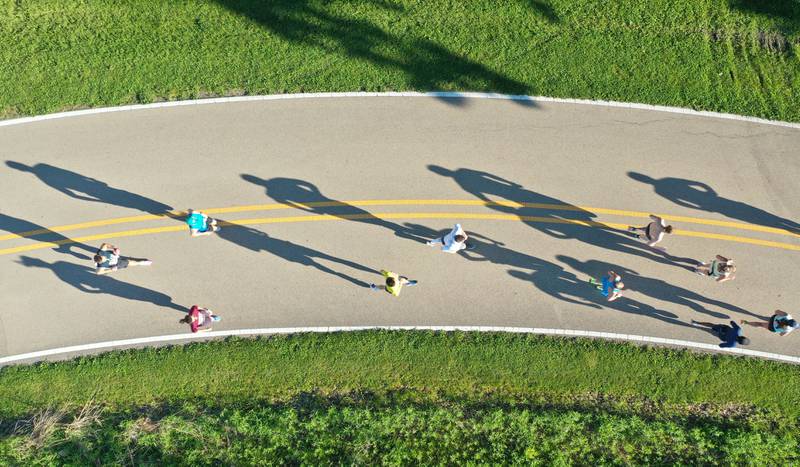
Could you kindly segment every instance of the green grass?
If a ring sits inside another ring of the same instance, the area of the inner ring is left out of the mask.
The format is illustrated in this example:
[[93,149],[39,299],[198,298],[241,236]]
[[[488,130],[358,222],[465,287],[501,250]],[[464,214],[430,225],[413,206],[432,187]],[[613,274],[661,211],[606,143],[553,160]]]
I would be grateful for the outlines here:
[[[0,463],[53,465],[116,464],[331,464],[508,462],[530,464],[787,464],[800,461],[795,447],[800,443],[800,367],[762,360],[638,346],[594,340],[503,334],[365,331],[352,333],[307,334],[256,339],[237,339],[164,348],[116,352],[70,361],[0,369]],[[80,410],[90,401],[90,410]]]
[[0,14],[0,88],[0,116],[38,114],[66,109],[219,95],[325,91],[384,90],[471,90],[627,101],[683,106],[800,122],[800,2],[796,0],[640,0],[608,2],[589,0],[401,0],[280,0],[259,2],[239,0],[153,2],[145,0],[6,0]]
[[601,393],[618,398],[646,398],[666,404],[702,403],[755,405],[796,419],[800,414],[800,367],[755,359],[695,354],[685,351],[661,349],[649,350],[630,345],[593,340],[545,338],[525,335],[372,331],[323,335],[312,334],[252,340],[242,339],[167,348],[113,353],[66,362],[4,368],[0,373],[0,417],[18,417],[49,405],[81,404],[93,397],[112,406],[130,406],[189,400],[200,395],[216,401],[235,403],[242,400],[282,401],[304,391],[337,392],[370,391],[377,393],[412,388],[449,398],[475,399],[488,395],[506,400],[571,400],[571,394]]

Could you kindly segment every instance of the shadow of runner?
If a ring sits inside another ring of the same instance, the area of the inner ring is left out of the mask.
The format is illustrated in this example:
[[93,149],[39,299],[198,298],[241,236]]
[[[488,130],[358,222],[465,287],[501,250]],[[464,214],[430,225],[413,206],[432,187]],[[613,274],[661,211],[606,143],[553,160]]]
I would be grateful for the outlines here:
[[[557,255],[556,259],[585,274],[589,277],[599,278],[608,271],[612,270],[622,275],[622,279],[625,284],[625,290],[631,290],[661,301],[672,303],[678,306],[686,307],[703,314],[722,319],[730,319],[729,315],[709,310],[704,306],[708,305],[715,306],[733,312],[755,316],[759,316],[734,305],[704,296],[692,291],[671,284],[660,279],[656,279],[639,275],[636,271],[616,265],[596,260],[590,260],[583,262],[569,256]],[[628,298],[624,295],[618,301]]]
[[655,193],[671,201],[675,204],[683,207],[721,214],[732,219],[736,219],[748,223],[783,229],[800,235],[800,223],[778,216],[756,207],[720,196],[712,187],[705,183],[681,178],[667,177],[656,179],[637,172],[628,172],[628,176],[637,181],[653,186]]
[[[266,195],[277,202],[291,206],[298,209],[317,214],[339,217],[346,220],[374,225],[393,231],[395,235],[405,238],[410,238],[402,225],[376,217],[364,209],[339,201],[324,196],[314,184],[303,180],[288,178],[274,178],[267,180],[248,174],[241,174],[242,179],[264,188]],[[359,216],[354,218],[349,216]]]
[[49,263],[37,258],[30,257],[22,255],[17,262],[26,267],[30,267],[48,269],[56,275],[59,279],[81,291],[92,294],[106,294],[130,300],[147,302],[157,306],[169,308],[186,313],[188,309],[173,302],[170,296],[160,292],[136,285],[123,282],[107,275],[97,275],[92,268],[81,265],[63,261]]
[[[560,265],[507,248],[500,242],[480,234],[467,230],[468,242],[476,247],[471,250],[462,250],[457,253],[468,261],[483,262],[518,268],[507,272],[513,277],[530,282],[541,291],[559,300],[571,303],[599,309],[600,306],[575,295],[579,282],[575,275],[564,270]],[[450,231],[450,229],[438,231],[419,224],[406,223],[409,234],[423,240],[438,238]]]
[[30,172],[45,184],[70,197],[80,200],[103,203],[139,210],[158,215],[165,215],[172,210],[170,206],[140,195],[125,190],[112,187],[106,183],[71,171],[43,163],[30,166],[14,161],[6,161],[6,165],[10,168],[24,172]]
[[358,286],[369,287],[369,283],[360,280],[338,271],[332,269],[316,260],[326,260],[361,271],[372,274],[379,274],[379,272],[373,269],[348,260],[343,259],[288,241],[275,238],[261,231],[250,227],[231,224],[221,220],[223,228],[216,234],[226,240],[255,252],[265,251],[293,263],[314,268],[322,272],[336,276]]
[[[85,260],[91,259],[97,249],[88,245],[73,240],[58,233],[28,221],[0,213],[0,230],[19,235],[24,234],[28,234],[25,238],[41,242],[63,242],[63,244],[53,248],[53,251],[71,255],[78,259]],[[86,255],[73,251],[71,247],[76,247],[90,253]]]
[[[451,170],[435,165],[428,165],[429,170],[442,176],[451,178],[465,191],[485,202],[506,202],[525,203],[527,206],[488,205],[491,209],[508,214],[522,216],[531,216],[537,210],[545,210],[545,213],[537,213],[537,220],[522,222],[541,232],[558,239],[574,239],[601,248],[641,257],[667,265],[680,267],[691,271],[698,262],[692,259],[676,257],[652,248],[635,238],[628,232],[610,227],[598,222],[594,213],[558,199],[529,190],[516,183],[487,172],[463,168]],[[580,225],[582,223],[590,224],[592,226]]]
[[[371,22],[351,16],[335,15],[322,3],[309,0],[277,0],[266,2],[247,0],[216,0],[222,5],[255,21],[269,31],[285,40],[320,49],[330,54],[359,58],[381,67],[403,71],[408,77],[411,87],[418,90],[457,89],[481,90],[519,94],[531,94],[529,86],[490,69],[485,65],[450,51],[444,47],[424,37],[414,37],[412,33],[402,37],[390,34]],[[405,11],[402,5],[384,1],[363,2],[365,7],[373,6],[384,9],[386,15],[400,15]],[[535,107],[536,103],[532,101],[513,101],[521,105]],[[450,102],[458,105],[461,101],[455,100]]]

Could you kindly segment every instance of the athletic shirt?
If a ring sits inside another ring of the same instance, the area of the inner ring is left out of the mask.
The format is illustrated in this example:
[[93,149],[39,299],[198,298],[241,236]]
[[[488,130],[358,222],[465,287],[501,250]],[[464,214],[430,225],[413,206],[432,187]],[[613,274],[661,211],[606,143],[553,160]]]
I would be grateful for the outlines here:
[[391,287],[387,284],[385,287],[387,292],[395,296],[399,296],[402,285],[399,275],[382,269],[381,273],[383,276],[388,278],[390,277],[394,278],[395,282],[395,286]]
[[101,263],[97,263],[97,268],[110,268],[118,264],[119,256],[113,253],[113,251],[105,250],[98,250],[96,253],[104,259]]
[[721,271],[722,263],[717,261],[718,260],[713,260],[711,266],[711,275],[716,278],[723,277],[725,273]]
[[455,253],[467,247],[464,243],[459,243],[455,241],[455,235],[464,235],[464,232],[460,225],[461,224],[456,224],[449,234],[444,236],[442,250],[448,253]]
[[206,222],[206,218],[201,213],[197,212],[193,212],[192,214],[187,217],[187,224],[189,225],[190,229],[197,230],[204,233],[207,229]]
[[772,320],[770,328],[770,331],[778,333],[787,332],[787,333],[797,328],[797,326],[793,327],[790,327],[785,323],[792,319],[791,315],[787,315],[783,316],[775,316]]
[[608,297],[612,293],[617,293],[621,292],[621,289],[618,289],[616,286],[617,281],[611,281],[608,275],[602,278],[602,287],[601,291],[602,295]]

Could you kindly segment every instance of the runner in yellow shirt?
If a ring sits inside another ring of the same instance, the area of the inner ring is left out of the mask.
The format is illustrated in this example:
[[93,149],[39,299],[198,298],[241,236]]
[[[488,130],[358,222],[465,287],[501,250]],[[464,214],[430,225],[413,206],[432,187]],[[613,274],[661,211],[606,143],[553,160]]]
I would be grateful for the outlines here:
[[418,283],[416,280],[409,280],[408,278],[386,270],[381,270],[381,274],[385,277],[385,285],[379,285],[371,284],[370,288],[375,291],[384,290],[394,296],[399,296],[401,290],[404,285],[412,286]]

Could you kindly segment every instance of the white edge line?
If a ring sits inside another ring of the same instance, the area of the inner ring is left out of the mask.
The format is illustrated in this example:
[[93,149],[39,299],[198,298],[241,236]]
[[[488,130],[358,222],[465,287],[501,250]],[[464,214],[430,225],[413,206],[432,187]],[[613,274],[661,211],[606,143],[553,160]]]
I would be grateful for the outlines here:
[[544,102],[600,106],[664,112],[740,121],[791,128],[800,129],[800,123],[777,121],[754,117],[708,111],[699,111],[686,108],[612,101],[578,99],[476,92],[322,92],[320,93],[305,93],[222,97],[202,99],[158,102],[159,103],[126,105],[111,107],[95,108],[4,120],[0,120],[0,126],[9,126],[48,120],[104,113],[194,105],[295,99],[366,97],[423,97],[446,98],[473,98],[494,99],[531,102],[531,103]]
[[714,344],[664,338],[581,330],[517,327],[475,326],[443,326],[439,325],[423,326],[411,326],[391,325],[389,326],[355,326],[262,328],[219,331],[191,334],[178,334],[110,341],[65,347],[33,352],[0,358],[0,365],[29,360],[36,360],[53,355],[83,352],[102,349],[109,349],[161,342],[174,342],[207,339],[217,337],[311,333],[347,332],[370,330],[391,330],[464,331],[484,331],[598,338],[636,342],[643,342],[750,356],[796,364],[800,364],[800,357],[772,353],[739,348],[721,348]]

